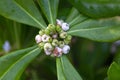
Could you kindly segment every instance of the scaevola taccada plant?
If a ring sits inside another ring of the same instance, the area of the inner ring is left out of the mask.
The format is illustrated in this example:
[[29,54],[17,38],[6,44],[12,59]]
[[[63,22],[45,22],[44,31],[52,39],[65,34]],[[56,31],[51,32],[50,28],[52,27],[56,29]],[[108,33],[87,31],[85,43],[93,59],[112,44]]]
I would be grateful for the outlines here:
[[59,57],[63,55],[61,54],[65,54],[69,53],[70,49],[69,43],[70,43],[72,37],[70,36],[72,35],[68,35],[67,32],[69,29],[69,24],[60,20],[57,19],[56,22],[55,26],[54,24],[49,24],[47,28],[45,29],[40,30],[38,36],[37,34],[35,38],[36,42],[41,49],[44,49],[44,51],[46,55],[50,55],[55,57]]
[[[2,57],[0,57],[0,80],[17,80],[21,79],[23,80],[24,79],[20,78],[25,69],[27,68],[28,64],[40,54],[41,54],[43,49],[45,51],[43,52],[47,55],[55,57],[56,61],[57,74],[58,80],[83,80],[82,78],[74,68],[67,57],[63,54],[67,54],[70,52],[70,48],[72,52],[77,54],[72,54],[71,58],[73,62],[75,62],[77,68],[82,72],[79,73],[83,73],[85,72],[90,73],[90,74],[86,75],[82,74],[84,76],[83,78],[92,80],[98,78],[98,75],[100,75],[100,80],[105,80],[101,79],[101,74],[98,74],[98,72],[102,70],[103,73],[105,74],[104,78],[107,79],[106,74],[104,73],[107,69],[100,65],[104,64],[106,61],[105,57],[108,58],[106,54],[101,54],[101,52],[104,53],[108,52],[108,48],[103,46],[108,46],[106,45],[101,45],[102,49],[98,43],[98,46],[100,47],[96,48],[92,47],[92,52],[91,49],[91,44],[86,44],[90,42],[87,40],[84,41],[83,39],[80,41],[78,39],[79,44],[76,43],[75,45],[79,45],[74,47],[73,49],[69,46],[71,41],[72,36],[89,39],[94,41],[105,42],[111,42],[120,39],[120,21],[119,17],[115,17],[115,16],[119,16],[120,12],[120,0],[66,0],[0,0],[0,15],[15,21],[26,24],[30,26],[33,26],[41,30],[36,34],[35,40],[38,46],[35,45],[29,41],[25,34],[29,33],[23,34],[23,32],[21,32],[25,29],[19,28],[21,24],[16,25],[16,22],[13,22],[14,27],[15,31],[11,34],[15,33],[15,37],[17,39],[10,39],[17,42],[23,47],[23,43],[27,41],[34,45],[33,47],[28,48],[16,51]],[[108,79],[110,80],[120,80],[120,78],[116,79],[116,74],[114,74],[113,70],[117,70],[116,71],[118,75],[118,78],[120,73],[118,74],[118,68],[119,64],[114,62],[113,63],[108,70]],[[17,38],[21,35],[24,35],[26,40],[24,40]],[[48,61],[47,64],[47,68],[51,69],[51,65],[54,66],[51,63],[48,67]],[[65,21],[63,21],[56,18],[61,18],[64,17]],[[29,71],[37,73],[34,69]],[[49,78],[47,79],[44,80],[57,80]],[[39,79],[44,79],[42,78],[41,77],[41,73],[38,74],[40,74]],[[92,56],[89,56],[88,53],[92,53]],[[90,76],[91,74],[92,73],[97,73],[97,76],[96,74],[92,74],[92,76]],[[99,52],[98,48],[103,51]],[[75,47],[80,47],[81,49],[77,50],[79,49]],[[43,59],[42,55],[39,59]],[[42,72],[41,70],[37,70],[38,72]],[[70,8],[71,5],[71,9],[69,11],[68,7]],[[7,29],[13,30],[11,28],[11,27]],[[48,70],[46,67],[43,69]],[[40,62],[42,61],[40,60],[36,60]],[[36,64],[40,66],[42,65],[40,64]],[[3,43],[2,42],[0,39],[0,43]],[[10,23],[9,27],[11,25],[11,21]],[[18,31],[18,35],[16,35],[16,34]],[[81,42],[82,41],[83,42],[81,46]],[[52,72],[54,72],[54,67]],[[97,70],[96,72],[97,68],[99,68],[98,71]],[[119,60],[118,58],[118,62],[120,62]],[[105,62],[101,62],[105,60]],[[33,74],[29,74],[34,76]],[[48,74],[46,75],[52,76]],[[91,77],[89,78],[87,77],[89,76]],[[32,35],[29,34],[31,37]],[[75,56],[80,55],[77,57]],[[21,34],[19,34],[20,31]],[[41,67],[38,68],[41,69]],[[104,68],[105,71],[103,71]],[[62,17],[61,15],[62,12]],[[65,14],[68,13],[70,14]],[[88,67],[83,67],[86,66]]]

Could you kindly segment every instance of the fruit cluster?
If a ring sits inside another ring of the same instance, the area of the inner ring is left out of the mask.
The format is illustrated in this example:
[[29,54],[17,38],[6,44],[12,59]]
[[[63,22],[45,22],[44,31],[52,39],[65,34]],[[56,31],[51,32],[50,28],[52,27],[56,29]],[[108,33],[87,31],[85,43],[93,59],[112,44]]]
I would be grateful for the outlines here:
[[46,55],[50,55],[52,56],[59,57],[63,55],[61,54],[65,54],[69,53],[70,49],[69,43],[70,43],[72,37],[70,36],[72,35],[68,35],[67,32],[69,29],[69,24],[66,23],[61,20],[56,20],[57,24],[56,25],[50,24],[48,26],[45,30],[40,30],[38,35],[36,35],[35,39],[37,44],[38,44],[41,49],[44,49],[44,51]]

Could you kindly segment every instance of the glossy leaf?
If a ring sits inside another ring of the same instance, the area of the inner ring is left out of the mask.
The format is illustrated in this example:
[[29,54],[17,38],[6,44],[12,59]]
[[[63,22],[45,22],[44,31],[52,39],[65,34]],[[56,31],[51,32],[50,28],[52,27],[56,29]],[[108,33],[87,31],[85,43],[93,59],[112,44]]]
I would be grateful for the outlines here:
[[[57,65],[58,79],[61,80],[59,79],[68,80],[82,80],[81,76],[80,76],[76,70],[74,68],[67,58],[66,56],[62,56],[62,57],[59,58],[61,59],[57,59]],[[61,78],[59,77],[62,76]]]
[[57,70],[57,74],[58,80],[66,80],[62,67],[62,65],[59,57],[58,59],[57,57],[56,62]]
[[120,65],[115,62],[113,62],[110,66],[108,72],[108,80],[120,80]]
[[30,1],[24,0],[15,0],[15,1],[22,10],[26,13],[38,24],[39,24],[39,28],[40,28],[44,29],[46,26],[46,25],[40,13],[35,4],[33,0],[28,0]]
[[38,29],[39,25],[37,23],[24,12],[15,4],[13,0],[0,0],[0,15],[1,15],[12,20],[22,23],[37,27]]
[[99,18],[110,17],[120,15],[120,5],[119,7],[120,3],[120,0],[68,0],[73,6],[74,4],[74,8],[75,6],[79,11],[80,12],[90,17],[95,18]]
[[101,41],[108,42],[120,39],[120,34],[119,36],[120,30],[120,25],[119,21],[118,21],[114,19],[105,19],[105,20],[103,19],[101,20],[87,20],[77,25],[76,25],[69,30],[68,33],[74,36],[77,36],[86,38],[97,41]]
[[35,47],[31,47],[31,48],[24,49],[13,52],[0,58],[0,80],[19,80],[20,77],[23,72],[29,63],[40,53],[40,49]]
[[54,24],[56,23],[56,19],[57,15],[58,7],[59,0],[37,0],[42,10],[46,17],[49,22],[49,23]]
[[77,24],[81,22],[82,22],[88,18],[79,13],[77,9],[73,8],[72,8],[68,17],[66,20],[67,24],[68,22],[71,28],[72,27]]

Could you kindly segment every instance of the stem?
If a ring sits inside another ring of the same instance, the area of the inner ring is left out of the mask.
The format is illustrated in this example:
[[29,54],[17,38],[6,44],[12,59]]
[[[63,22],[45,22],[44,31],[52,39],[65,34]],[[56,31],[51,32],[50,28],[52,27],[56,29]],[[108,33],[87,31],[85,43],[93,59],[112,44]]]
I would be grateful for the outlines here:
[[14,34],[15,36],[16,46],[19,50],[20,46],[20,34],[19,36],[20,32],[20,24],[19,24],[15,22],[13,22]]

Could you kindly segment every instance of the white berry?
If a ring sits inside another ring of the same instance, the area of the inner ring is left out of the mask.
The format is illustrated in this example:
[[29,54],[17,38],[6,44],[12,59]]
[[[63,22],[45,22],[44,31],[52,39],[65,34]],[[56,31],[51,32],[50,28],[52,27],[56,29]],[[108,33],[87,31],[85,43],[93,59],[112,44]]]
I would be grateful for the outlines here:
[[52,52],[53,51],[44,50],[44,51],[46,55],[50,55]]
[[63,21],[58,19],[56,21],[58,25],[62,26]]
[[42,41],[42,37],[40,35],[36,35],[35,39],[36,41],[36,43],[40,43]]
[[50,38],[51,37],[45,34],[43,35],[42,36],[42,41],[44,42],[48,42]]
[[65,31],[69,30],[69,24],[66,23],[62,23],[62,29]]
[[55,47],[54,51],[53,52],[54,56],[60,57],[62,54],[62,49],[59,47]]
[[53,49],[52,45],[49,43],[45,43],[44,48],[44,50],[52,51]]
[[64,45],[63,49],[62,50],[64,54],[65,54],[69,53],[70,49],[70,46],[68,45]]

